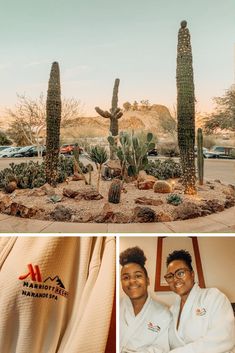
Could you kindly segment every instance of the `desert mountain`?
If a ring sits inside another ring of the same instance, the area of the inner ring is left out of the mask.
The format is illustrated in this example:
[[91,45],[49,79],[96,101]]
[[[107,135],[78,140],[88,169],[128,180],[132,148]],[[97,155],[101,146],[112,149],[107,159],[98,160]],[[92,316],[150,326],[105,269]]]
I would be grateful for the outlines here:
[[[159,134],[166,133],[170,127],[175,125],[175,121],[172,117],[167,107],[166,106],[154,104],[149,109],[143,110],[133,110],[125,111],[122,116],[119,120],[119,131],[125,131],[129,130],[140,131],[150,131],[155,134]],[[79,117],[73,122],[73,126],[67,128],[62,131],[62,134],[72,137],[76,135],[78,137],[93,137],[98,136],[100,137],[109,135],[109,119],[98,116],[95,117]]]

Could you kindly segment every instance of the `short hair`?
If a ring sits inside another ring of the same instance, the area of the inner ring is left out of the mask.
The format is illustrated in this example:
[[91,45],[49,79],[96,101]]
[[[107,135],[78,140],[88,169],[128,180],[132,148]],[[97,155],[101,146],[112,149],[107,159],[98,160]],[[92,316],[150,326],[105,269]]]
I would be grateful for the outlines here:
[[147,278],[148,278],[148,274],[146,269],[145,267],[146,257],[142,249],[141,249],[137,246],[135,247],[129,248],[124,251],[120,253],[119,260],[120,265],[123,266],[129,263],[135,263],[139,265],[143,270]]
[[184,261],[190,270],[191,271],[193,271],[192,262],[192,258],[189,252],[186,250],[180,249],[182,250],[176,250],[171,253],[167,256],[166,262],[167,268],[172,261],[176,260],[180,260]]

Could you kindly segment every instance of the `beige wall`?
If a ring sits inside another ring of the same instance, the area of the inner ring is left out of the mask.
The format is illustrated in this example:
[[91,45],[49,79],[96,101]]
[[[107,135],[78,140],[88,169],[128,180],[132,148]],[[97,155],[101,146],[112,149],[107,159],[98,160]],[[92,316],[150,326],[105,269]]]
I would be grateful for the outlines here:
[[[219,237],[209,237],[199,236],[198,241],[206,287],[216,287],[226,294],[231,302],[235,302],[235,237],[217,236]],[[157,237],[139,236],[141,237],[120,237],[120,252],[129,247],[136,246],[142,248],[147,258],[146,266],[150,279],[150,286],[149,290],[153,298],[170,305],[174,302],[175,294],[168,292],[154,292],[154,284],[156,261],[157,241]],[[174,244],[174,249],[181,249],[183,243],[188,244],[188,237],[177,237],[175,236],[170,238],[171,244]],[[124,295],[121,289],[121,296]]]

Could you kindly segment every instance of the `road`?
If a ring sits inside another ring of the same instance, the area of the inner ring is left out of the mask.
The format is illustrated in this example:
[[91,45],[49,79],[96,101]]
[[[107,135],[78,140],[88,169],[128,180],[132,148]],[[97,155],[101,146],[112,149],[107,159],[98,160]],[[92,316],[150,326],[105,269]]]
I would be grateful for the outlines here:
[[[205,159],[205,165],[204,174],[206,179],[218,179],[227,184],[231,184],[235,185],[235,160],[213,159]],[[10,165],[8,164],[13,162],[17,164],[31,160],[37,161],[42,159],[36,158],[19,158],[11,159],[1,158],[0,161],[0,170],[1,170],[9,166]],[[150,158],[153,159],[155,158]]]

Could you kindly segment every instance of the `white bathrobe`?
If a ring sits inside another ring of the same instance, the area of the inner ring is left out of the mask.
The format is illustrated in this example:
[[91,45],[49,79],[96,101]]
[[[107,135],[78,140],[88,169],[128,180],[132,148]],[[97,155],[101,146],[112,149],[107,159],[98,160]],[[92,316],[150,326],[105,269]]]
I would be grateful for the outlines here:
[[168,329],[171,318],[169,310],[163,305],[152,300],[149,295],[141,311],[135,316],[132,304],[128,296],[122,299],[120,307],[120,352],[128,352],[132,350],[143,353],[164,353],[169,351],[168,334]]
[[42,236],[40,237],[0,237],[0,353],[104,353],[108,335],[114,294],[115,278],[115,237],[72,237]]
[[176,301],[171,310],[173,317],[169,331],[169,338],[171,349],[170,353],[227,353],[232,352],[235,345],[235,331],[233,310],[227,297],[216,288],[202,289],[196,284],[195,284],[190,293],[184,306],[182,311],[178,331],[176,328],[180,306],[180,297],[178,296]]

